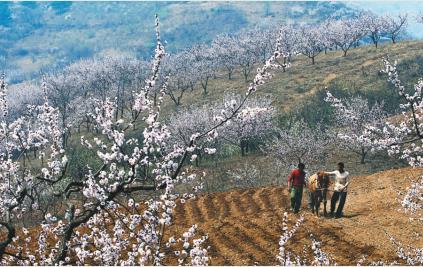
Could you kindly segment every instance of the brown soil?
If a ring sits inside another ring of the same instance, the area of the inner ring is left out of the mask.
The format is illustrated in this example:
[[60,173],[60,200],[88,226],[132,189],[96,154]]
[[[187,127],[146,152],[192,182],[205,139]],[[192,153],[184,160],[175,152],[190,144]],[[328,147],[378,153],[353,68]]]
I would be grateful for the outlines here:
[[[297,254],[301,254],[305,246],[309,247],[311,243],[309,236],[311,232],[317,239],[322,241],[322,249],[333,257],[338,265],[354,265],[365,255],[367,260],[364,264],[381,260],[387,263],[397,260],[395,248],[389,240],[388,233],[404,244],[423,248],[423,238],[415,233],[421,233],[422,225],[418,222],[412,222],[407,215],[400,211],[400,204],[398,198],[398,192],[403,191],[418,175],[422,173],[422,169],[403,168],[381,172],[368,176],[352,177],[343,218],[336,219],[317,217],[305,208],[307,200],[306,192],[303,196],[303,209],[299,215],[290,214],[290,226],[300,216],[304,216],[305,220],[304,224],[293,238],[289,241],[288,248]],[[192,225],[197,223],[200,236],[208,234],[209,238],[207,242],[211,265],[277,265],[278,244],[282,229],[283,212],[290,210],[287,188],[277,186],[260,188],[242,189],[201,195],[183,204],[178,202],[175,213],[175,222],[166,234],[178,237]],[[37,237],[37,227],[30,230],[32,237]],[[173,265],[177,264],[174,258],[168,262]],[[311,258],[309,253],[306,257]]]
[[[333,219],[321,217],[317,218],[304,208],[299,214],[305,217],[304,225],[294,239],[290,241],[289,247],[300,254],[305,246],[310,246],[309,234],[311,233],[323,242],[322,246],[323,250],[331,255],[338,264],[345,265],[356,265],[358,260],[365,254],[368,260],[364,263],[381,260],[388,262],[398,260],[394,247],[388,237],[388,233],[403,243],[423,247],[423,238],[417,236],[413,233],[421,231],[421,225],[416,222],[410,222],[407,215],[399,211],[400,205],[397,194],[401,190],[410,185],[410,179],[415,179],[422,170],[408,168],[377,173],[369,176],[353,177],[350,187],[344,212],[346,217],[338,219]],[[191,224],[197,224],[201,234],[208,234],[211,260],[211,265],[277,265],[278,244],[281,233],[283,213],[288,210],[288,195],[285,187],[264,187],[201,195],[196,199],[188,201],[184,204],[178,203],[175,217],[176,221],[171,232],[180,232],[186,230]],[[298,215],[291,214],[290,219],[293,224]],[[303,198],[303,207],[306,207],[306,194]]]

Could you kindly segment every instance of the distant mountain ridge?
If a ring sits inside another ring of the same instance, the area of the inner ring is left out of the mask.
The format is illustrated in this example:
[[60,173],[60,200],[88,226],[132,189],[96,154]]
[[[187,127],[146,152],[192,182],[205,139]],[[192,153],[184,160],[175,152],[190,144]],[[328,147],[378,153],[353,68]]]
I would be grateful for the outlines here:
[[341,2],[0,2],[0,53],[0,68],[5,68],[12,82],[17,82],[30,78],[43,70],[64,66],[76,60],[103,54],[127,54],[139,57],[149,57],[154,47],[154,14],[159,14],[161,22],[162,36],[168,51],[173,52],[200,42],[210,42],[218,33],[233,33],[247,27],[261,26],[266,24],[319,22],[330,16],[339,17],[350,16],[358,11]]

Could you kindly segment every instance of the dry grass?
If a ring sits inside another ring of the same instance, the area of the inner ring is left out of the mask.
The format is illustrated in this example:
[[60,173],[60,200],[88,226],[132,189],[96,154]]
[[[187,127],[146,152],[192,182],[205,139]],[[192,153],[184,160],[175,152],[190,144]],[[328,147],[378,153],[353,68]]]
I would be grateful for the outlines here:
[[[395,44],[385,44],[376,49],[372,46],[366,46],[350,50],[347,56],[343,57],[340,51],[324,53],[317,56],[315,65],[311,64],[309,59],[302,56],[298,56],[294,58],[291,68],[284,73],[280,71],[274,73],[274,78],[261,88],[258,94],[268,94],[274,97],[274,104],[281,111],[287,111],[301,100],[305,99],[320,89],[327,87],[335,87],[341,84],[347,87],[344,89],[354,89],[366,91],[386,87],[387,85],[385,76],[379,76],[378,73],[382,66],[382,58],[388,56],[392,59],[398,59],[399,62],[413,59],[418,55],[422,55],[423,42],[413,41],[406,41]],[[221,72],[216,79],[209,80],[209,95],[203,95],[202,90],[198,88],[192,92],[187,90],[182,100],[182,106],[189,106],[195,104],[210,103],[210,102],[222,99],[222,95],[227,91],[232,92],[245,93],[248,85],[245,82],[240,72],[236,72],[233,80],[228,80],[226,73]],[[167,114],[175,110],[175,105],[169,100],[164,104],[163,113]],[[254,71],[250,76],[253,77]]]

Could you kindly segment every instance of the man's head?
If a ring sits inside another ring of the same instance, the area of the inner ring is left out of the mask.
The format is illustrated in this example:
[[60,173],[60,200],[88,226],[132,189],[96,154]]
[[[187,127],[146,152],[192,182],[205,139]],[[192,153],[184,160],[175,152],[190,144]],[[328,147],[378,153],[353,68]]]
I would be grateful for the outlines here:
[[303,163],[299,163],[298,165],[298,169],[302,171],[304,171],[305,167],[305,164]]
[[339,171],[343,171],[344,169],[344,163],[342,162],[340,162],[336,165],[338,165],[338,169]]

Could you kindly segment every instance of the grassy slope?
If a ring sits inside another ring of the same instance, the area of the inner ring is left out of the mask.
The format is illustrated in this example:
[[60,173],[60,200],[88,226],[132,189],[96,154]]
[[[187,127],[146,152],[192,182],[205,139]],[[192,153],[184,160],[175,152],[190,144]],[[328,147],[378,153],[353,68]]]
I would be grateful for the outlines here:
[[[274,73],[273,79],[261,88],[257,94],[270,94],[275,100],[273,104],[282,111],[287,111],[299,101],[305,99],[325,87],[332,88],[338,87],[347,90],[355,90],[362,91],[383,89],[387,88],[386,76],[377,74],[382,66],[382,58],[388,56],[392,59],[398,59],[399,63],[414,59],[418,56],[423,56],[423,42],[413,41],[406,41],[394,45],[390,44],[385,44],[376,49],[372,46],[366,46],[351,50],[345,58],[340,51],[330,52],[326,55],[322,53],[316,57],[316,61],[315,66],[311,64],[309,59],[303,56],[294,57],[291,68],[284,73],[280,72]],[[193,92],[187,92],[182,101],[182,106],[188,106],[199,101],[205,103],[221,99],[222,95],[225,91],[245,93],[248,86],[243,79],[238,71],[233,80],[228,80],[225,73],[221,73],[217,79],[210,81],[209,90],[210,93],[205,97],[200,89]],[[174,109],[174,105],[168,101],[166,109]],[[253,71],[249,78],[253,78]],[[399,76],[407,75],[403,73]]]
[[[275,100],[273,104],[278,108],[281,113],[291,110],[293,106],[302,105],[307,105],[307,101],[319,90],[338,88],[350,92],[378,91],[381,97],[377,101],[387,100],[392,96],[396,96],[394,91],[390,87],[386,79],[386,75],[380,75],[379,71],[382,67],[382,58],[387,56],[398,61],[400,65],[405,62],[409,65],[417,65],[415,72],[411,72],[405,67],[399,67],[400,71],[405,70],[400,75],[405,81],[410,79],[409,84],[416,81],[421,75],[423,68],[415,62],[423,53],[423,42],[403,42],[396,44],[385,44],[376,49],[371,45],[350,50],[347,57],[342,57],[341,52],[330,52],[326,55],[322,54],[317,57],[315,65],[311,65],[310,59],[300,56],[295,58],[290,69],[284,73],[275,71],[273,79],[259,90],[256,94],[270,94]],[[238,153],[228,158],[221,159],[217,165],[211,160],[203,162],[200,167],[208,172],[206,183],[206,189],[213,191],[220,191],[239,186],[239,184],[231,182],[226,171],[236,168],[242,168],[245,164],[254,165],[260,169],[261,180],[257,185],[262,185],[271,183],[278,184],[284,183],[287,170],[276,166],[273,160],[257,152],[242,158]],[[345,162],[351,172],[355,175],[365,175],[390,168],[405,166],[396,159],[387,157],[384,153],[368,156],[368,164],[360,164],[358,155],[335,148],[321,169],[336,169],[336,163],[340,161]],[[200,103],[208,103],[212,101],[219,101],[225,91],[245,93],[247,86],[240,73],[236,73],[234,80],[227,80],[225,73],[221,73],[218,78],[211,81],[208,95],[204,96],[200,88],[193,92],[187,92],[182,101],[182,107]],[[177,107],[169,100],[164,105],[162,110],[164,119],[170,113],[175,111]]]
[[[378,90],[383,92],[381,101],[390,96],[392,91],[389,87],[385,75],[378,75],[381,65],[381,58],[388,55],[393,59],[397,59],[401,62],[413,62],[418,56],[422,54],[423,42],[403,42],[395,45],[389,44],[382,45],[377,51],[372,45],[351,50],[345,59],[340,52],[331,52],[326,55],[322,54],[318,56],[315,65],[311,65],[308,59],[300,56],[295,58],[290,69],[284,73],[279,71],[274,73],[273,79],[259,90],[256,94],[271,94],[275,100],[273,104],[283,113],[289,111],[295,103],[303,101],[306,106],[306,100],[312,97],[317,91],[326,88],[341,88],[347,91],[367,91]],[[274,160],[256,151],[242,158],[236,147],[231,154],[220,158],[216,162],[212,157],[201,162],[198,169],[207,173],[205,180],[205,190],[210,192],[227,190],[235,187],[246,186],[231,180],[227,171],[242,168],[246,165],[253,165],[260,171],[260,180],[251,185],[256,186],[270,184],[284,184],[288,170],[283,166],[276,166]],[[330,170],[336,168],[336,162],[343,161],[353,175],[366,175],[390,168],[403,166],[401,162],[382,153],[368,156],[368,163],[363,165],[359,163],[360,158],[355,154],[335,148],[321,169]],[[233,80],[227,80],[225,73],[221,73],[217,78],[210,81],[209,95],[204,96],[201,89],[186,92],[182,101],[182,108],[195,104],[207,103],[220,100],[225,91],[245,93],[247,86],[240,73],[236,73]],[[162,108],[162,119],[165,119],[178,108],[170,99],[166,98]],[[92,133],[84,133],[78,134],[73,134],[71,142],[74,146],[79,147],[80,134],[90,137]],[[404,73],[400,76],[415,80],[418,79],[409,73]],[[85,160],[90,160],[87,154],[81,164],[85,166]],[[139,135],[140,125],[136,131],[130,134]]]

